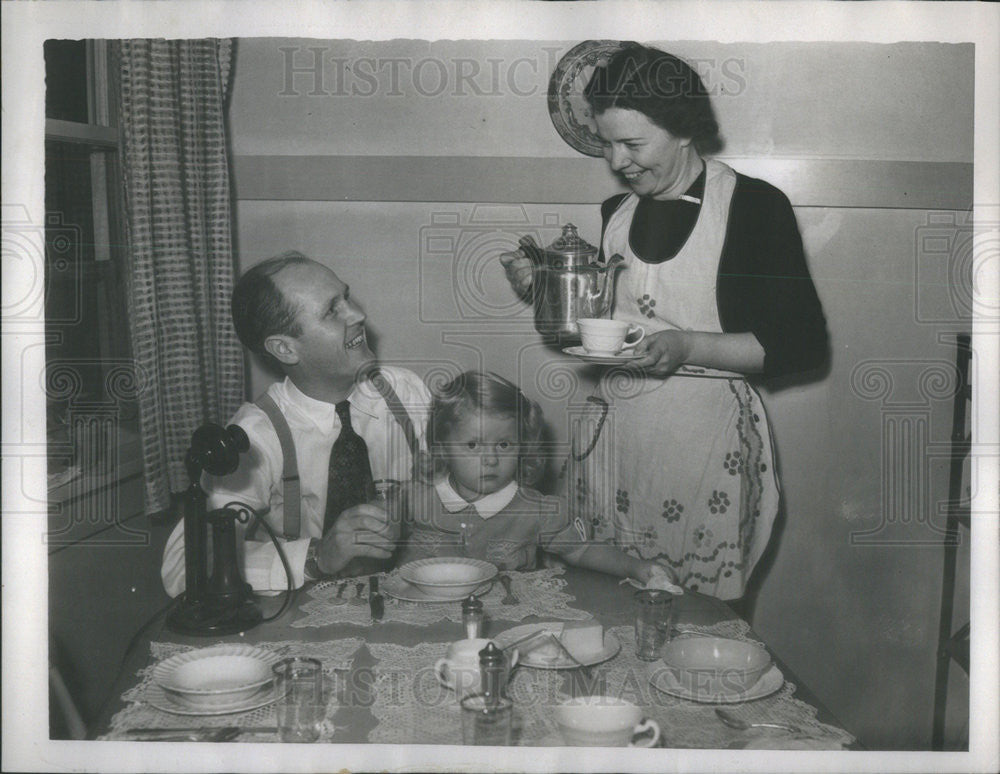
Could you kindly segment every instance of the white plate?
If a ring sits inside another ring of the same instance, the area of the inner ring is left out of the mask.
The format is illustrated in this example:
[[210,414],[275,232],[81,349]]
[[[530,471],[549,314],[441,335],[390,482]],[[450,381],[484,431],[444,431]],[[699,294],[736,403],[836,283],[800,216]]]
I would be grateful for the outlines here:
[[752,687],[742,693],[732,694],[722,694],[709,696],[693,694],[678,682],[662,660],[658,660],[650,665],[647,677],[649,682],[654,688],[672,696],[700,703],[715,704],[735,704],[762,698],[772,694],[780,689],[784,684],[784,678],[780,670],[773,664]]
[[[396,573],[385,578],[382,582],[380,589],[383,594],[404,601],[427,603],[452,603],[466,598],[470,595],[466,593],[458,595],[441,596],[428,594],[424,591],[401,578]],[[472,592],[472,596],[480,596],[488,592],[493,586],[493,580],[487,580]]]
[[610,365],[625,363],[642,358],[643,355],[638,354],[631,350],[625,350],[613,355],[594,354],[589,352],[582,346],[571,346],[563,349],[564,353],[570,355],[586,362],[605,364],[612,364]]
[[144,699],[149,705],[166,712],[173,714],[192,716],[212,716],[241,713],[260,708],[277,701],[278,697],[273,685],[266,686],[246,700],[233,705],[211,707],[211,708],[191,706],[179,703],[170,698],[160,686],[154,683],[150,683],[146,691]]
[[[497,645],[502,648],[506,645],[527,636],[535,631],[544,630],[558,636],[562,631],[564,622],[544,622],[528,624],[512,628],[493,638]],[[534,655],[532,650],[521,651],[521,646],[517,646],[519,653],[518,666],[542,669],[573,669],[579,666],[563,654],[555,658]],[[591,666],[608,660],[616,655],[621,649],[621,643],[611,631],[604,630],[604,647],[600,652],[577,660],[584,666]],[[531,647],[534,642],[525,642],[524,647]],[[544,640],[540,637],[538,642],[539,647]]]

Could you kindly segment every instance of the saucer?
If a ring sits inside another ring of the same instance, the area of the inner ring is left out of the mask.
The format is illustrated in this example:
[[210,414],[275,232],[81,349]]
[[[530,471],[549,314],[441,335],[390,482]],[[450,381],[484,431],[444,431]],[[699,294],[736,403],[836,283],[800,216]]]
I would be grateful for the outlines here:
[[[427,603],[451,603],[465,599],[470,595],[466,593],[458,595],[438,596],[429,594],[418,587],[408,582],[397,574],[393,574],[384,579],[381,586],[382,594],[404,601]],[[473,592],[471,596],[480,596],[488,592],[493,587],[493,580],[487,580]]]
[[231,705],[207,707],[194,706],[172,700],[163,689],[155,683],[150,683],[143,698],[151,707],[173,714],[193,716],[211,716],[241,713],[260,708],[275,702],[279,698],[273,685],[266,686],[256,693],[244,700]]
[[572,346],[561,349],[564,353],[570,355],[586,362],[615,365],[641,359],[645,355],[638,354],[631,350],[624,350],[616,354],[602,354],[590,353],[582,346]]
[[[578,668],[580,664],[590,666],[603,662],[615,656],[621,650],[621,643],[611,631],[605,630],[602,650],[589,656],[578,658],[579,664],[562,654],[556,657],[545,657],[534,654],[533,649],[522,650],[518,645],[519,657],[518,666],[553,670]],[[547,631],[557,636],[562,632],[563,622],[544,622],[527,624],[510,629],[493,638],[497,645],[502,648],[508,643],[512,643],[536,631]],[[531,642],[524,642],[526,648]]]
[[762,698],[775,693],[784,685],[784,678],[777,666],[773,665],[761,677],[756,683],[744,692],[731,694],[699,695],[693,694],[675,679],[669,667],[661,660],[657,660],[649,666],[647,675],[649,683],[658,690],[672,696],[700,703],[715,704],[735,704]]

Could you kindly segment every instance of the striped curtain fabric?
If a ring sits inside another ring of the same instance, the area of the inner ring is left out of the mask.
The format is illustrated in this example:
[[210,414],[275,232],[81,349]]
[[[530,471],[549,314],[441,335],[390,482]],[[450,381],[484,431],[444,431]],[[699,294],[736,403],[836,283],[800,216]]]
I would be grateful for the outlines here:
[[127,239],[126,277],[131,342],[138,373],[144,376],[139,402],[146,485],[146,513],[157,513],[170,507],[170,493],[184,490],[189,483],[184,463],[192,432],[205,421],[224,423],[241,403],[244,392],[243,353],[231,323],[229,305],[234,279],[230,184],[225,125],[225,105],[232,41],[207,39],[203,40],[125,40],[118,43],[120,78],[120,116]]

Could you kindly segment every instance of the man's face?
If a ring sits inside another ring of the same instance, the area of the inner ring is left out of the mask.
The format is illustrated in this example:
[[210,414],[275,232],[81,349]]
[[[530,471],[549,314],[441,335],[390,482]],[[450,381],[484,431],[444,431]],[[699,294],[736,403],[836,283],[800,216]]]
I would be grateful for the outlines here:
[[348,288],[330,268],[315,263],[289,265],[273,276],[273,280],[288,302],[297,312],[296,320],[301,329],[301,334],[291,339],[291,346],[297,359],[295,363],[306,378],[318,380],[354,381],[360,368],[374,361],[374,356],[367,343],[365,328],[366,315],[350,297]]

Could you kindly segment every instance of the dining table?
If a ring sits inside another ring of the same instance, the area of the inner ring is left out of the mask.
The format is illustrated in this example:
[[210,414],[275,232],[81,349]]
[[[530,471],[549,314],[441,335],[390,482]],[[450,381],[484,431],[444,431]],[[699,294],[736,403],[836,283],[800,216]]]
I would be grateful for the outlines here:
[[[92,737],[101,740],[141,740],[155,738],[155,729],[230,729],[226,742],[280,743],[273,702],[227,714],[199,715],[171,710],[155,680],[156,666],[170,658],[220,644],[251,645],[276,657],[310,657],[322,662],[327,704],[317,743],[427,744],[462,745],[460,709],[453,691],[440,683],[434,668],[450,643],[465,638],[461,602],[417,602],[400,593],[396,571],[378,575],[384,603],[380,620],[372,621],[368,578],[335,579],[306,584],[276,618],[284,600],[281,595],[256,597],[267,621],[228,636],[191,636],[170,631],[161,615],[134,639]],[[497,581],[478,593],[483,605],[482,635],[502,645],[533,624],[544,622],[597,621],[603,626],[607,651],[587,667],[541,668],[523,662],[512,670],[505,690],[514,703],[512,745],[546,747],[564,745],[552,708],[569,697],[598,694],[619,697],[637,706],[662,729],[658,747],[697,749],[860,749],[858,742],[761,637],[723,601],[689,590],[673,598],[672,637],[714,636],[761,643],[774,661],[767,686],[764,680],[743,695],[705,700],[663,684],[663,663],[638,660],[636,653],[632,586],[608,574],[558,564],[529,571],[508,573],[510,594]],[[715,711],[720,708],[727,712],[728,724]]]

